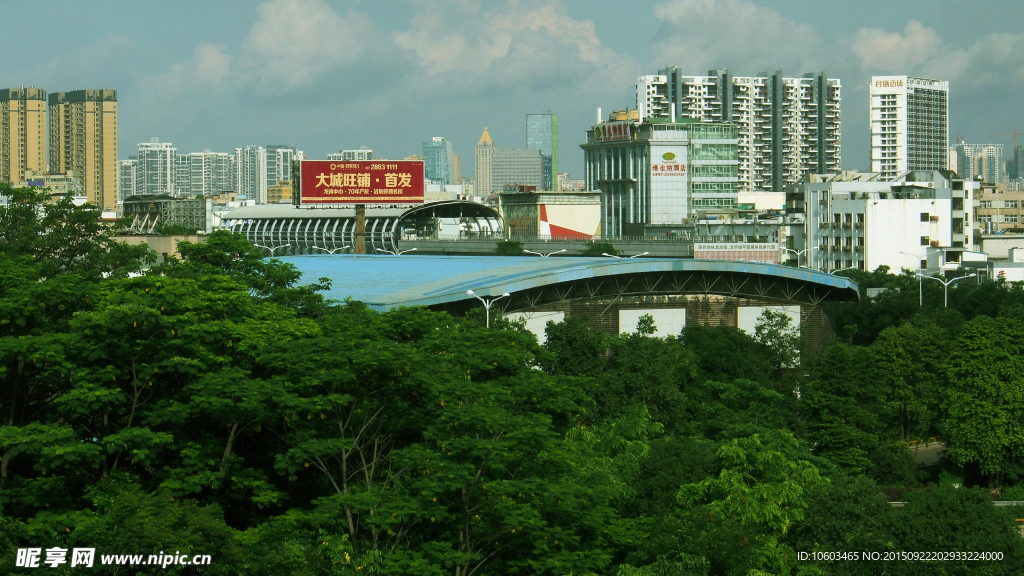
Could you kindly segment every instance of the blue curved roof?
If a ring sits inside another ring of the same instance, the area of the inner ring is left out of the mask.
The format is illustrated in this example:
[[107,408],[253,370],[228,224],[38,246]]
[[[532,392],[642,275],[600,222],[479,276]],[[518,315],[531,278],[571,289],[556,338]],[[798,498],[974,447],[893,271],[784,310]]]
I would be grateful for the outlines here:
[[403,306],[429,306],[473,298],[465,292],[470,289],[482,296],[494,296],[576,280],[638,273],[687,271],[730,272],[791,279],[847,291],[855,297],[859,290],[858,285],[850,279],[808,269],[762,263],[693,259],[648,258],[627,259],[574,257],[460,256],[407,255],[395,256],[325,254],[281,257],[282,261],[294,264],[302,274],[301,283],[311,283],[322,277],[330,278],[332,286],[326,297],[339,300],[351,297],[381,311]]

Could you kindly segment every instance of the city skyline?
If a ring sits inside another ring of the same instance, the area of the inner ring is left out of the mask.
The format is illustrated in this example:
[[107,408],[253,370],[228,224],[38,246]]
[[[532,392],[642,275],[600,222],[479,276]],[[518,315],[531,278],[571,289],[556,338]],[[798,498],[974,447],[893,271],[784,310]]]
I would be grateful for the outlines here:
[[105,86],[119,91],[119,159],[127,158],[137,145],[155,135],[185,151],[228,150],[253,142],[288,141],[320,158],[338,149],[373,148],[379,157],[401,157],[418,152],[423,139],[443,133],[461,157],[469,157],[484,125],[501,147],[523,141],[522,116],[548,109],[561,118],[561,172],[582,173],[581,143],[599,105],[608,111],[633,107],[635,78],[672,65],[694,74],[725,67],[738,77],[775,69],[792,78],[820,70],[843,82],[843,168],[869,169],[868,80],[872,75],[913,75],[950,81],[950,140],[1000,143],[1012,154],[1012,135],[1024,116],[1014,96],[1024,85],[1023,8],[1016,5],[967,6],[964,2],[865,3],[860,7],[822,6],[806,1],[685,0],[637,2],[628,12],[612,1],[577,2],[525,1],[514,3],[374,2],[302,0],[276,0],[211,6],[186,2],[173,8],[103,3],[98,9],[57,2],[41,6],[10,6],[8,23],[43,18],[54,32],[52,41],[32,52],[13,50],[33,37],[30,28],[0,24],[10,52],[20,54],[0,70],[0,86],[39,86],[49,93]]

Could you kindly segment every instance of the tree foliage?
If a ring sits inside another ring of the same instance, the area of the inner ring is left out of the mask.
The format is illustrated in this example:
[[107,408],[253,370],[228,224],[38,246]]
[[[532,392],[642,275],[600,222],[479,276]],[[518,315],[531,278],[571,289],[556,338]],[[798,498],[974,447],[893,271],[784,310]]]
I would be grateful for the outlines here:
[[[630,334],[604,336],[583,315],[548,324],[543,346],[521,324],[495,319],[487,330],[478,311],[463,317],[417,308],[378,313],[357,302],[325,302],[326,279],[306,284],[293,266],[264,256],[242,238],[223,232],[178,247],[182,257],[141,272],[148,252],[115,244],[90,207],[46,203],[31,191],[3,189],[16,201],[0,215],[0,523],[0,565],[7,569],[19,547],[96,547],[98,554],[158,553],[172,549],[212,554],[211,574],[273,575],[338,574],[522,574],[691,575],[935,573],[936,565],[797,561],[796,552],[851,550],[982,550],[1003,552],[1003,563],[942,565],[950,573],[1017,574],[1024,561],[1012,514],[992,505],[991,494],[1020,494],[1022,292],[1008,283],[957,287],[950,295],[955,311],[922,314],[910,278],[878,272],[860,278],[897,287],[877,301],[830,308],[838,336],[817,353],[807,350],[787,315],[766,313],[752,336],[731,327],[689,325],[677,336],[659,338],[649,317]],[[926,467],[916,463],[908,442],[935,436],[944,442],[949,457]],[[96,566],[96,574],[124,573],[124,567]],[[885,494],[899,494],[906,506],[892,508]]]

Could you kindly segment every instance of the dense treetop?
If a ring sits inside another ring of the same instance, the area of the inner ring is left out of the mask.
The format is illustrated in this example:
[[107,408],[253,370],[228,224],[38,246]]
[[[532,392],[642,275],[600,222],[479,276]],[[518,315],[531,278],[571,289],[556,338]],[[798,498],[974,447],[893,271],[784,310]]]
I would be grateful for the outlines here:
[[[484,329],[482,309],[460,318],[416,307],[379,314],[356,302],[333,303],[321,297],[327,282],[301,287],[294,267],[262,256],[240,237],[215,232],[204,243],[180,245],[181,259],[147,269],[149,251],[115,243],[89,207],[47,204],[31,190],[3,189],[12,202],[0,212],[0,572],[12,573],[18,548],[95,547],[98,554],[153,554],[170,550],[213,555],[209,567],[94,566],[95,574],[482,574],[733,575],[770,574],[1020,574],[1024,548],[1010,507],[993,507],[993,498],[1024,499],[1024,379],[1019,365],[1024,343],[1024,288],[999,282],[951,288],[951,309],[941,310],[941,294],[927,287],[921,309],[914,279],[881,271],[856,277],[862,286],[891,286],[878,300],[830,305],[839,336],[818,354],[802,353],[799,332],[784,315],[765,313],[753,335],[728,327],[687,326],[680,335],[655,339],[649,317],[633,333],[613,338],[592,331],[584,317],[549,324],[544,346],[518,324],[501,320]],[[798,560],[799,551],[998,551],[1003,560],[932,563]],[[948,456],[931,466],[918,466],[908,443],[932,437],[943,440]],[[72,573],[65,564],[47,572]]]

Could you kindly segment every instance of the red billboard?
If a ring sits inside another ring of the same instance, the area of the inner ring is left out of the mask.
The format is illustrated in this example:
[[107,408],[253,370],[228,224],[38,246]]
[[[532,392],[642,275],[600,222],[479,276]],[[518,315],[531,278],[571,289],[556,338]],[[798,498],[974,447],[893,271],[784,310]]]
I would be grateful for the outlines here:
[[302,161],[300,172],[300,204],[379,204],[424,203],[424,165],[422,161],[392,161],[384,160],[362,161],[314,161]]

